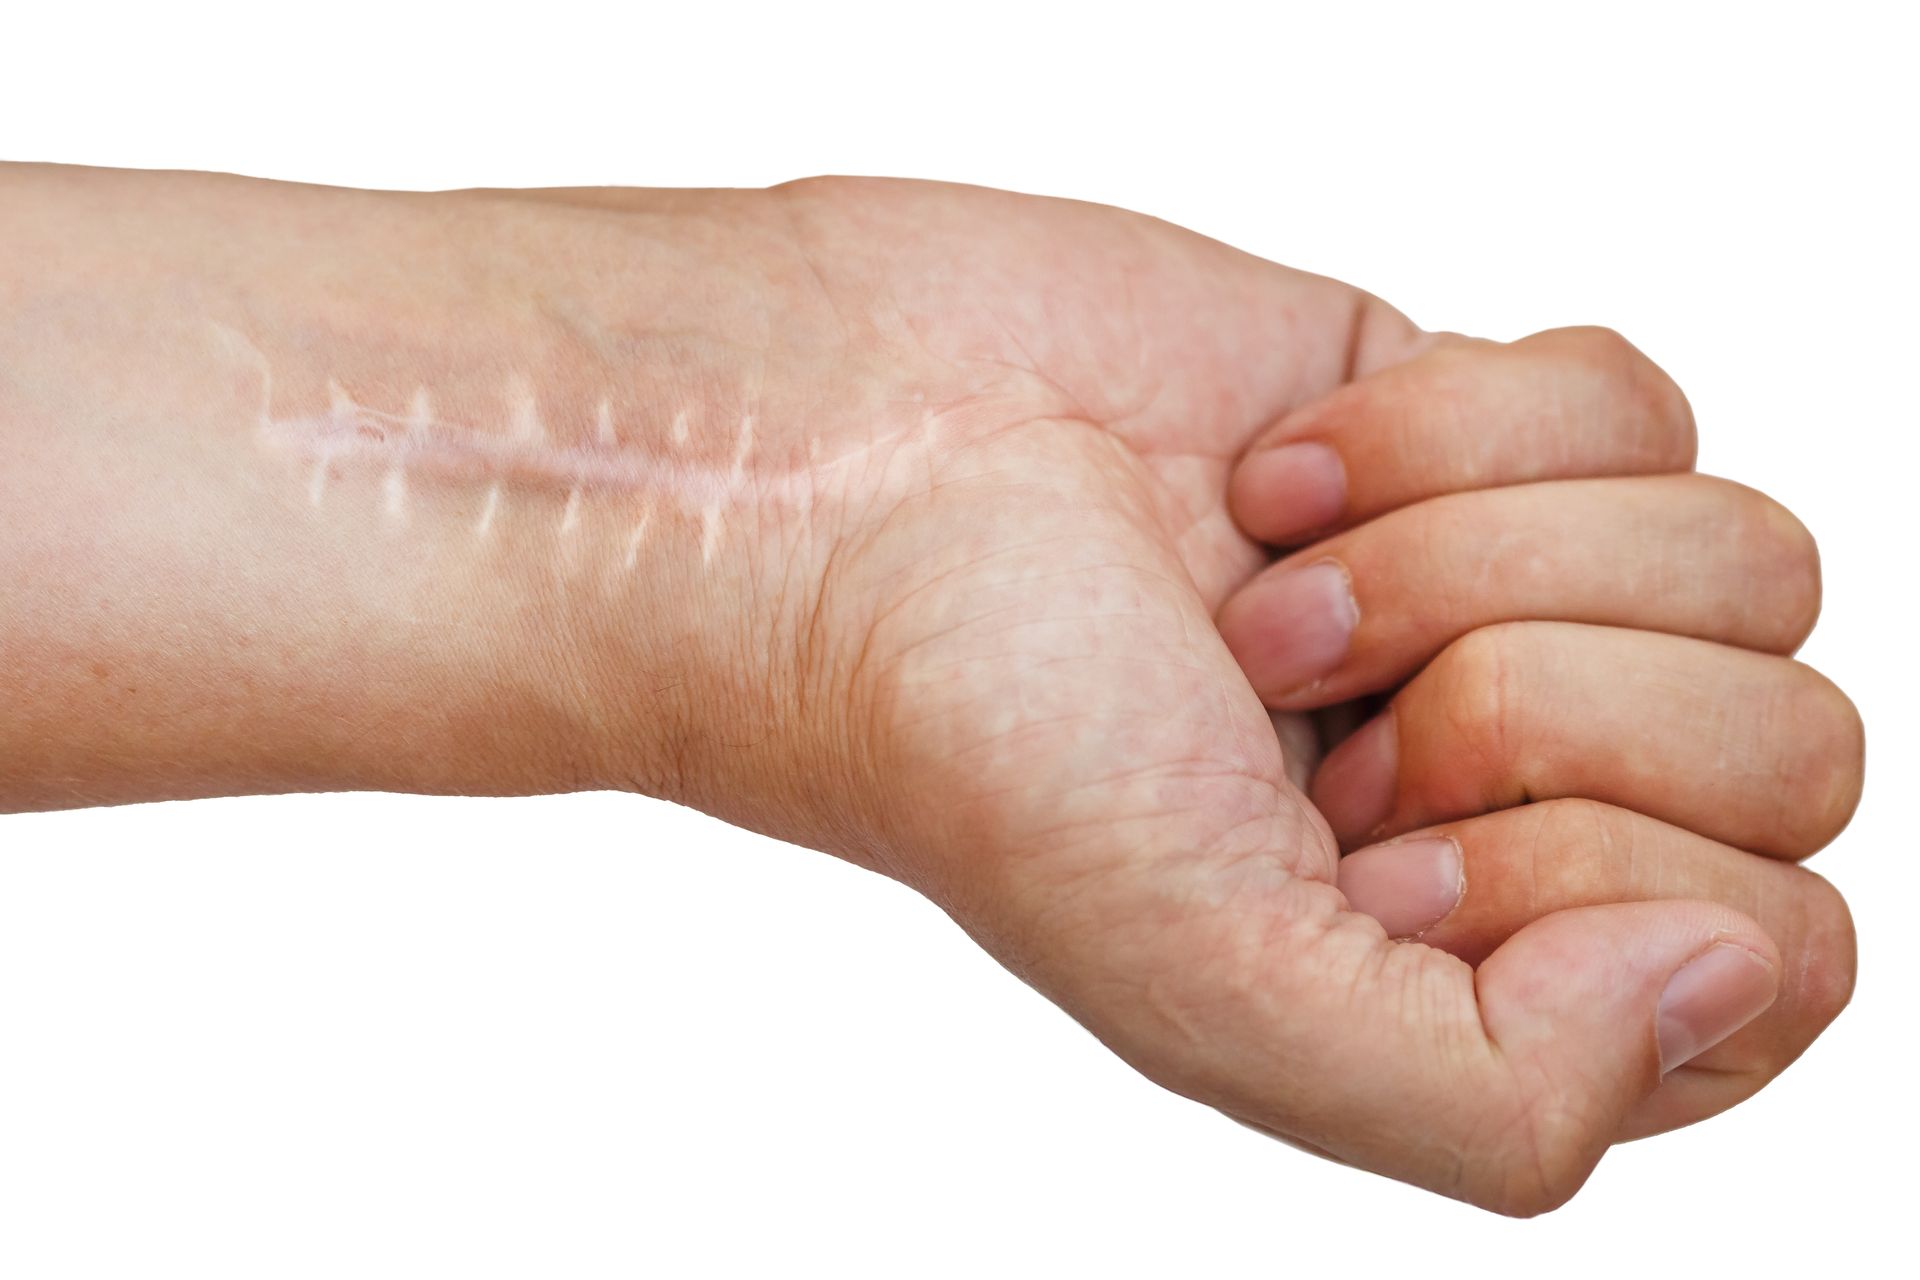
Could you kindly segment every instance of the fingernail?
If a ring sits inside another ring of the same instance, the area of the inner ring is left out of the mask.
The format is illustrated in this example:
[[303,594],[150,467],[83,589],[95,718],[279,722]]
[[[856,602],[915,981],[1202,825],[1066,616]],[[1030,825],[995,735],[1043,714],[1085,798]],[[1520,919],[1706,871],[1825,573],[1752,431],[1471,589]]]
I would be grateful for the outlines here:
[[1257,534],[1270,541],[1279,542],[1326,527],[1340,517],[1346,504],[1347,480],[1343,461],[1331,447],[1315,442],[1296,442],[1253,453],[1243,460],[1237,481],[1257,511]]
[[1328,755],[1312,780],[1312,799],[1337,835],[1344,840],[1363,839],[1381,827],[1392,809],[1397,783],[1397,732],[1391,708],[1356,730]]
[[1244,607],[1231,629],[1230,643],[1255,686],[1268,698],[1285,698],[1333,671],[1345,659],[1358,615],[1346,568],[1335,561],[1323,561],[1283,571],[1249,589]]
[[1436,925],[1456,908],[1464,890],[1463,864],[1459,847],[1451,838],[1438,837],[1370,847],[1344,857],[1338,867],[1338,885],[1353,909],[1376,918],[1392,938],[1410,938]]
[[1660,999],[1657,1018],[1657,1036],[1661,1069],[1664,1074],[1698,1056],[1750,1022],[1772,1004],[1777,992],[1777,978],[1771,965],[1758,954],[1735,944],[1719,943],[1686,964],[1669,979]]

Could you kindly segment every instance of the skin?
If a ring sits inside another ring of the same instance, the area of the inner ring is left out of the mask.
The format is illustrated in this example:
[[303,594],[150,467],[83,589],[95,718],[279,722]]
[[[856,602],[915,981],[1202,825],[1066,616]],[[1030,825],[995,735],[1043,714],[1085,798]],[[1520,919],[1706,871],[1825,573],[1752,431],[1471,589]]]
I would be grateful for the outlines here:
[[[1615,334],[1566,329],[1507,346],[1423,333],[1377,299],[1126,211],[939,184],[821,178],[763,191],[352,192],[223,178],[16,166],[0,178],[0,599],[0,663],[12,692],[0,725],[0,804],[19,809],[243,792],[360,787],[485,794],[621,787],[667,797],[897,877],[930,895],[986,947],[1153,1079],[1301,1146],[1509,1214],[1564,1202],[1612,1142],[1703,1118],[1746,1097],[1790,1062],[1845,1004],[1854,972],[1851,922],[1827,883],[1793,864],[1843,825],[1860,785],[1859,720],[1841,694],[1787,658],[1818,607],[1812,542],[1784,510],[1740,486],[1690,476],[1693,424],[1677,387]],[[1461,849],[1461,903],[1417,941],[1397,941],[1342,893],[1342,849],[1426,831]],[[1359,618],[1345,654],[1305,689],[1287,683],[1283,573],[1338,562]],[[1750,1022],[1662,1075],[1667,980],[1699,956],[1731,965],[1719,1002]],[[1277,444],[1306,439],[1333,451],[1344,488],[1311,501],[1259,459]],[[1319,761],[1323,729],[1356,723],[1397,688],[1371,758]],[[1669,706],[1649,666],[1692,701]]]

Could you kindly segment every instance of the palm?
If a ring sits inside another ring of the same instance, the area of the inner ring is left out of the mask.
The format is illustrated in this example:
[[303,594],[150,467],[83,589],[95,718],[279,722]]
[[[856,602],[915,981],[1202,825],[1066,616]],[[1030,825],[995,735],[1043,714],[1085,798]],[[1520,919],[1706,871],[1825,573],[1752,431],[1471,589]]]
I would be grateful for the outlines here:
[[[1088,1006],[1082,967],[1154,969],[1165,938],[1208,935],[1227,965],[1250,959],[1233,936],[1257,948],[1271,918],[1185,907],[1284,882],[1294,870],[1325,880],[1335,851],[1323,823],[1286,779],[1273,725],[1212,628],[1212,609],[1263,560],[1225,513],[1226,479],[1234,458],[1257,428],[1338,381],[1362,296],[1326,281],[1292,274],[1154,221],[1105,209],[918,184],[833,184],[789,193],[809,269],[843,316],[851,305],[889,311],[919,349],[909,382],[931,385],[933,444],[885,489],[844,503],[868,518],[841,533],[822,596],[850,613],[840,628],[894,775],[908,779],[881,853],[895,873],[927,885],[1007,961],[1124,1047],[1132,1017]],[[1059,941],[1099,931],[1085,956],[1059,955]],[[1207,1092],[1181,1063],[1155,1072]],[[1028,941],[1044,934],[1050,955],[1037,958]],[[1157,926],[1115,939],[1126,922]]]

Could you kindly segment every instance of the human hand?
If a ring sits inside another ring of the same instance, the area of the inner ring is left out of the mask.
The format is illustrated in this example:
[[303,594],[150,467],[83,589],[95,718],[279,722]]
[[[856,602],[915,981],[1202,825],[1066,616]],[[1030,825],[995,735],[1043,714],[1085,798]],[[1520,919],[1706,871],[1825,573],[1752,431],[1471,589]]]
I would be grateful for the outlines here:
[[[862,761],[823,801],[853,855],[923,888],[998,956],[1159,1082],[1301,1144],[1507,1212],[1537,1212],[1570,1196],[1610,1142],[1702,1118],[1746,1096],[1786,1065],[1835,1014],[1852,986],[1852,931],[1841,899],[1819,878],[1715,840],[1787,857],[1808,854],[1843,824],[1859,788],[1858,720],[1837,690],[1784,658],[1811,626],[1819,592],[1810,540],[1779,507],[1735,485],[1682,475],[1694,449],[1685,399],[1643,357],[1604,331],[1559,331],[1507,348],[1428,338],[1371,299],[1120,212],[937,186],[827,182],[782,189],[811,278],[845,324],[846,352],[912,337],[914,362],[887,355],[876,400],[931,405],[920,435],[815,504],[840,513],[803,591],[813,688],[797,694]],[[1252,684],[1282,709],[1325,706],[1415,678],[1389,715],[1329,759],[1312,792],[1334,828],[1288,780],[1273,732],[1208,622],[1224,600],[1220,625]],[[1258,449],[1236,468],[1244,444],[1277,419],[1279,437],[1330,441],[1343,457],[1341,497]],[[1336,841],[1450,824],[1466,874],[1411,843],[1338,864]],[[1260,552],[1228,519],[1227,491],[1243,527],[1275,542],[1320,524],[1346,529],[1243,585]],[[1416,945],[1394,946],[1334,886],[1402,927],[1464,882],[1465,898]]]
[[[1544,1210],[1573,1193],[1610,1141],[1708,1115],[1763,1083],[1833,1016],[1851,983],[1851,934],[1840,900],[1812,875],[1710,842],[1803,854],[1841,822],[1858,778],[1852,712],[1825,686],[1778,659],[1812,622],[1811,544],[1780,510],[1730,485],[1669,476],[1692,458],[1684,405],[1656,373],[1604,335],[1557,334],[1502,349],[1435,340],[1368,296],[1118,210],[931,184],[824,179],[761,192],[342,193],[190,176],[29,171],[0,210],[14,258],[0,343],[8,593],[44,606],[9,623],[24,682],[0,741],[7,801],[17,806],[329,785],[488,792],[627,785],[852,858],[921,888],[994,953],[1156,1081],[1323,1153],[1510,1213]],[[1465,850],[1465,899],[1416,943],[1397,944],[1341,890],[1404,926],[1387,854],[1338,861],[1339,845],[1439,822]],[[1713,759],[1714,796],[1670,784],[1704,749],[1668,729],[1676,707],[1599,700],[1607,670],[1661,668],[1736,731],[1745,696],[1766,709],[1751,753]],[[1314,749],[1299,717],[1265,710],[1330,705],[1415,675],[1393,710],[1394,768],[1375,729],[1335,751],[1304,795]],[[1247,447],[1270,430],[1328,439],[1344,459],[1344,491],[1305,486]],[[1272,571],[1257,537],[1341,530]],[[1660,1074],[1778,991],[1769,1010],[1687,1069]],[[1280,574],[1330,556],[1345,565],[1287,600]],[[1818,800],[1766,792],[1769,771],[1825,782]],[[1484,768],[1448,770],[1452,730],[1474,743]],[[1514,619],[1553,619],[1697,637],[1602,633]],[[1622,732],[1650,753],[1639,770],[1609,757]]]
[[[1846,905],[1825,881],[1792,865],[1832,840],[1853,813],[1862,785],[1863,728],[1849,700],[1825,678],[1786,657],[1811,630],[1819,599],[1817,558],[1805,530],[1774,502],[1736,484],[1692,474],[1693,418],[1671,380],[1615,334],[1563,329],[1504,346],[1444,336],[1421,357],[1353,383],[1290,416],[1253,446],[1233,478],[1233,507],[1245,526],[1276,542],[1296,543],[1317,523],[1324,538],[1262,573],[1224,606],[1220,622],[1254,684],[1274,708],[1332,708],[1351,720],[1355,696],[1396,688],[1391,700],[1319,764],[1308,791],[1347,853],[1336,877],[1351,904],[1404,936],[1481,965],[1520,929],[1572,907],[1690,898],[1731,906],[1761,924],[1790,958],[1773,1007],[1727,1040],[1660,1023],[1664,1078],[1621,1122],[1623,1139],[1690,1123],[1747,1097],[1789,1064],[1846,1003],[1853,981],[1853,936]],[[1355,625],[1337,636],[1301,600],[1301,572],[1340,580],[1333,621]],[[1301,475],[1330,477],[1319,497],[1301,492]],[[1733,1003],[1717,1033],[1735,1030]]]

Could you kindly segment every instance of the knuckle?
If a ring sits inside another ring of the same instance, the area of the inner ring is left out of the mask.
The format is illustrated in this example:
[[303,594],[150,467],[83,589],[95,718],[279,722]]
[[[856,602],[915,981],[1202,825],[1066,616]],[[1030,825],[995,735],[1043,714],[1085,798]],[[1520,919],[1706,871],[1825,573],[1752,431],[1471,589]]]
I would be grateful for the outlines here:
[[1764,494],[1742,487],[1745,498],[1740,532],[1768,589],[1756,598],[1765,607],[1770,606],[1777,623],[1776,644],[1787,652],[1797,647],[1811,632],[1819,612],[1821,599],[1821,574],[1818,547],[1810,530],[1782,504]]
[[888,180],[861,176],[830,173],[818,173],[793,178],[771,186],[769,190],[787,196],[835,196],[848,192],[883,189],[890,184]]
[[1549,895],[1563,905],[1605,901],[1635,883],[1636,840],[1631,814],[1610,804],[1583,798],[1570,797],[1542,801],[1529,807],[1534,822],[1521,850],[1526,883],[1534,886],[1536,895]]
[[1847,902],[1831,882],[1815,873],[1802,869],[1801,920],[1805,945],[1796,973],[1800,986],[1799,996],[1809,1014],[1809,1030],[1815,1035],[1833,1021],[1851,1000],[1857,976],[1857,947],[1854,923]]
[[1510,1217],[1525,1218],[1548,1212],[1566,1203],[1585,1184],[1605,1147],[1594,1115],[1573,1100],[1592,1093],[1580,1084],[1533,1070],[1517,1073],[1512,1092],[1506,1096],[1501,1122],[1484,1130],[1485,1149],[1479,1152],[1485,1180],[1476,1201],[1491,1211]]
[[1777,792],[1790,811],[1782,816],[1802,833],[1801,845],[1809,853],[1833,839],[1850,822],[1861,797],[1864,779],[1865,731],[1861,715],[1852,700],[1833,682],[1810,667],[1794,663],[1795,675],[1781,696],[1773,718],[1781,740],[1796,745],[1792,759],[1783,763],[1785,773]]
[[1644,361],[1645,357],[1624,335],[1611,327],[1599,325],[1578,325],[1551,331],[1552,335],[1590,366],[1605,372],[1621,371],[1635,361]]
[[1432,667],[1433,688],[1440,720],[1449,727],[1449,758],[1473,760],[1473,769],[1452,769],[1447,772],[1482,798],[1489,785],[1520,783],[1513,775],[1525,756],[1521,716],[1528,703],[1526,686],[1531,646],[1526,624],[1508,623],[1479,628],[1456,639],[1435,660]]
[[1582,361],[1612,393],[1626,413],[1626,426],[1639,427],[1644,433],[1637,438],[1643,462],[1658,468],[1690,469],[1697,455],[1697,435],[1694,416],[1687,397],[1673,378],[1617,330],[1602,326],[1582,326],[1560,331]]
[[1771,652],[1790,653],[1811,633],[1820,609],[1822,587],[1819,550],[1811,532],[1788,508],[1762,492],[1724,478],[1700,476],[1686,480],[1703,504],[1703,513],[1710,513],[1716,540],[1734,549],[1736,571],[1751,588],[1743,593],[1748,605],[1743,616],[1746,643]]

